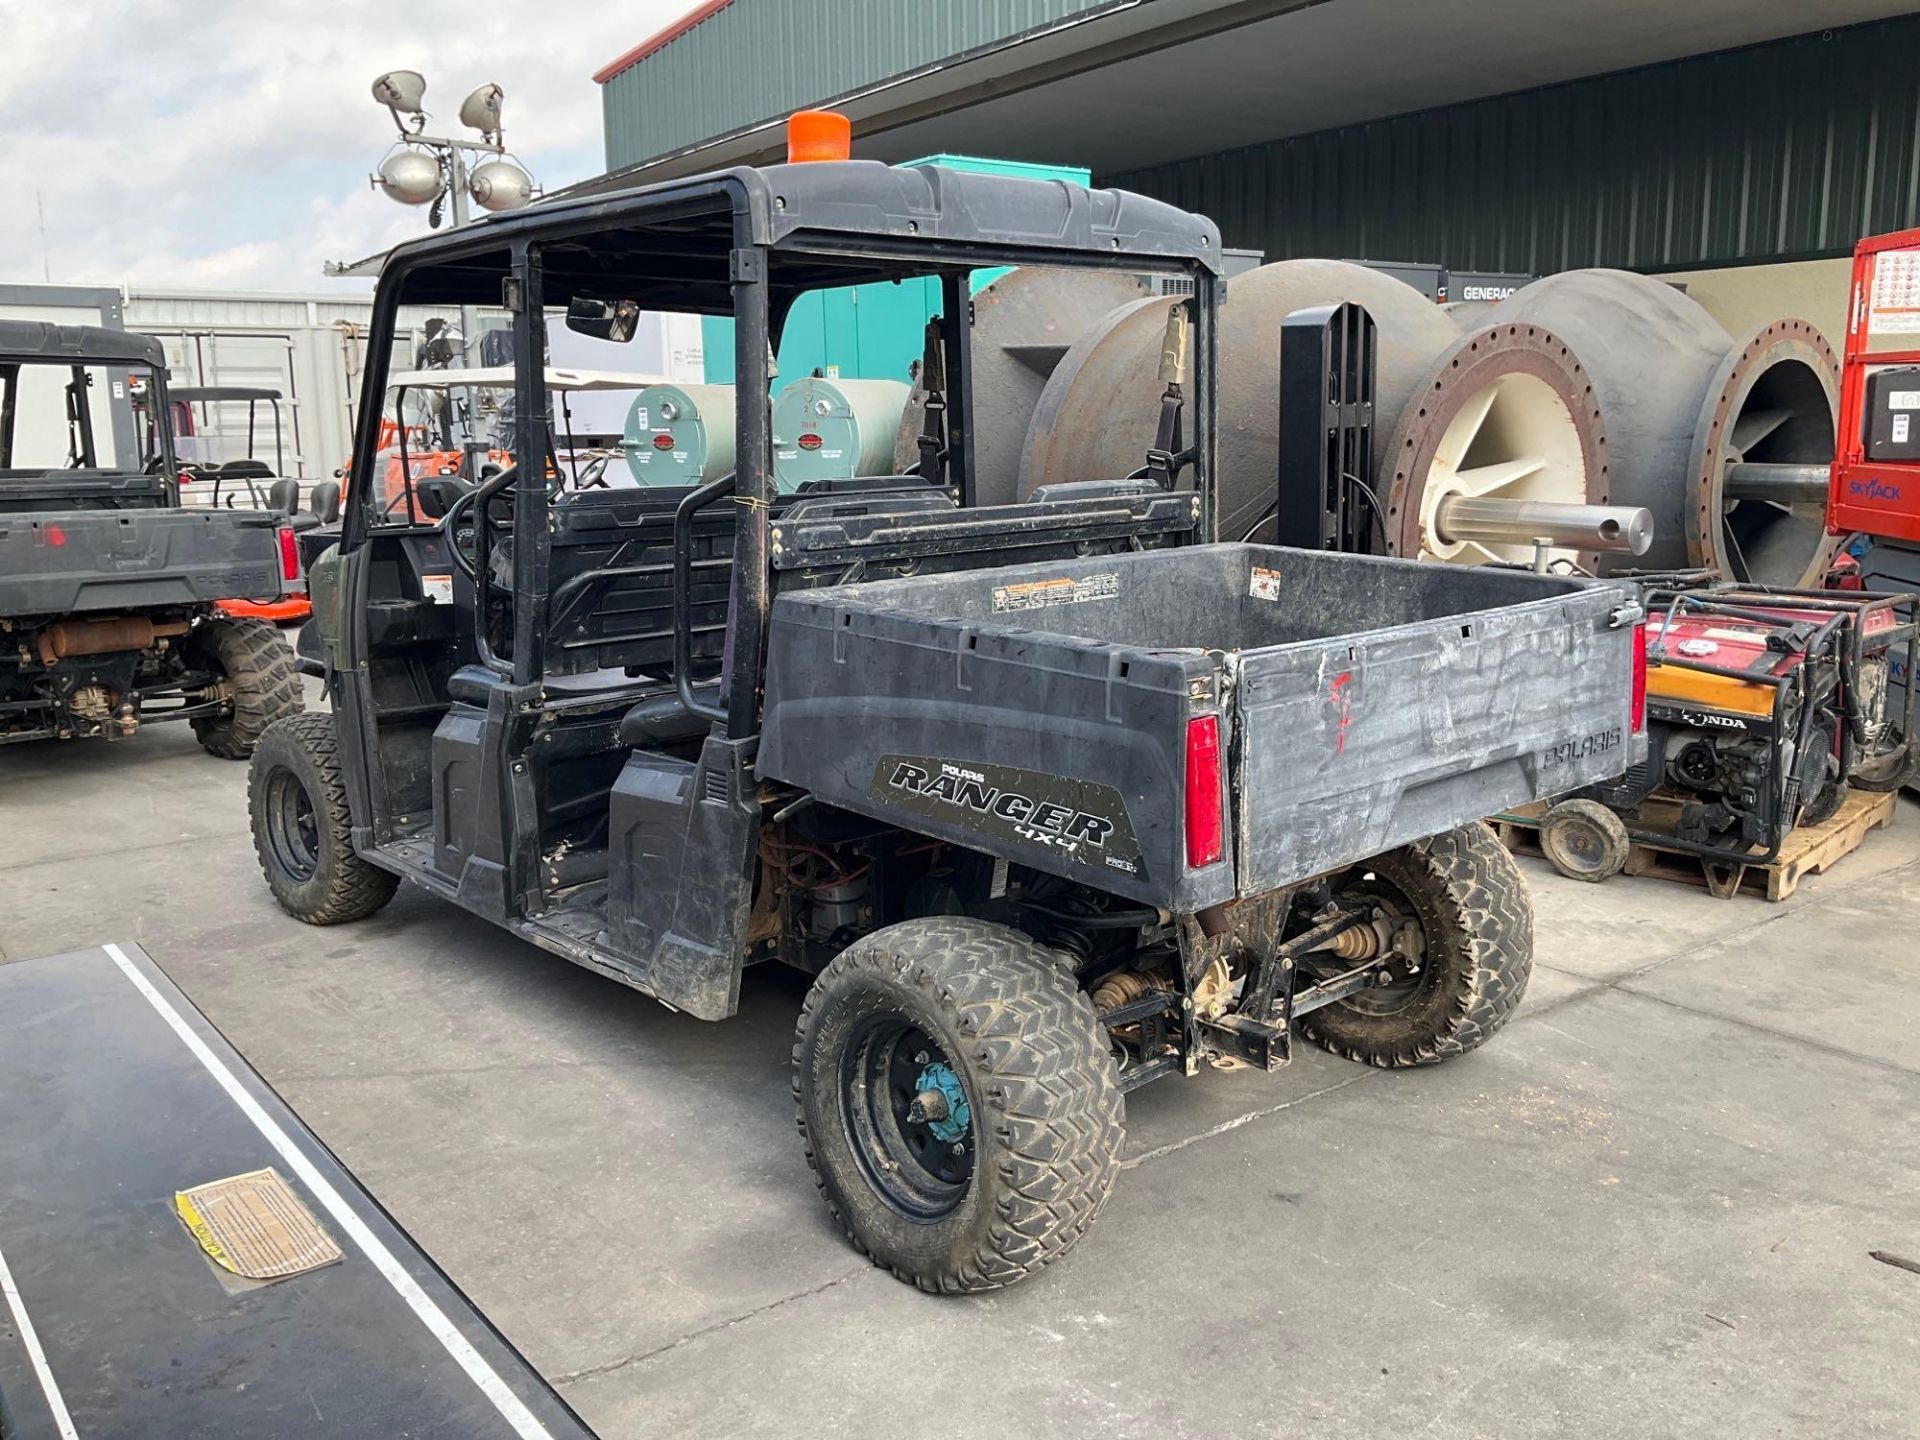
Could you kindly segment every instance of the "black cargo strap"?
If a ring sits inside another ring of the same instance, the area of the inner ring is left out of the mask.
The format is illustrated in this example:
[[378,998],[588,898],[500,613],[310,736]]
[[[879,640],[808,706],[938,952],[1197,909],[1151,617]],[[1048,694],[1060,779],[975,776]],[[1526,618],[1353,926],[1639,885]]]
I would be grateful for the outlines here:
[[1165,383],[1154,443],[1148,452],[1145,473],[1161,490],[1171,490],[1178,473],[1193,457],[1182,445],[1182,418],[1184,399],[1181,378],[1185,366],[1187,342],[1191,320],[1191,301],[1180,301],[1169,307],[1166,339],[1163,344],[1159,374]]
[[1161,490],[1171,490],[1177,473],[1190,457],[1182,451],[1182,428],[1183,397],[1181,385],[1177,381],[1169,383],[1161,399],[1161,406],[1154,443],[1147,453],[1147,474]]
[[946,452],[946,413],[943,340],[940,319],[934,316],[926,324],[923,354],[919,379],[924,395],[924,415],[922,432],[918,440],[920,476],[930,485],[943,486],[948,482],[945,471]]

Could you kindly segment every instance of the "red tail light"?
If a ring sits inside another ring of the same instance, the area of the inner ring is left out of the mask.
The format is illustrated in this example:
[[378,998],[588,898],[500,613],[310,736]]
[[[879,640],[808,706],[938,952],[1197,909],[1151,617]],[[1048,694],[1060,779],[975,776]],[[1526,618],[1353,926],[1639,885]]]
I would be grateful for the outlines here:
[[1185,772],[1185,837],[1187,866],[1193,870],[1217,863],[1224,854],[1224,833],[1218,716],[1208,715],[1191,719],[1188,727]]
[[294,531],[289,527],[280,527],[277,532],[279,546],[282,580],[291,582],[299,580],[301,576],[300,559]]
[[1631,686],[1630,716],[1632,733],[1639,734],[1645,730],[1647,686],[1646,624],[1642,622],[1634,627]]

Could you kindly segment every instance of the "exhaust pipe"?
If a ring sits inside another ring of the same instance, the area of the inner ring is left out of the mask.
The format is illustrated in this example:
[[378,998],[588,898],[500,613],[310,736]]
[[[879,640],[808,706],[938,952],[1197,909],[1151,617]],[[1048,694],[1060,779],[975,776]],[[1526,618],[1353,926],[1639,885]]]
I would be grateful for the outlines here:
[[187,620],[154,620],[146,616],[120,616],[85,620],[61,620],[39,632],[36,643],[42,664],[50,666],[63,658],[145,650],[151,648],[159,638],[185,634],[191,626]]

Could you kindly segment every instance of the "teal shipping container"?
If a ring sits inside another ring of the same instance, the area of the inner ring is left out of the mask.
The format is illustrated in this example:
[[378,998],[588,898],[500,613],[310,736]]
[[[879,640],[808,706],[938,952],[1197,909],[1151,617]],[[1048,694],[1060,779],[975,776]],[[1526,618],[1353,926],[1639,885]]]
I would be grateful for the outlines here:
[[[786,384],[819,371],[830,377],[910,381],[909,366],[922,357],[926,321],[940,314],[939,282],[928,277],[898,283],[877,283],[816,292],[803,297],[789,314],[776,357],[778,373],[772,388],[776,395]],[[1088,169],[953,155],[937,155],[904,163],[1035,179],[1058,179],[1086,186],[1091,178]],[[709,383],[731,383],[734,375],[733,322],[727,317],[702,317],[703,373]],[[1000,268],[974,271],[970,287],[976,292],[1006,271]]]

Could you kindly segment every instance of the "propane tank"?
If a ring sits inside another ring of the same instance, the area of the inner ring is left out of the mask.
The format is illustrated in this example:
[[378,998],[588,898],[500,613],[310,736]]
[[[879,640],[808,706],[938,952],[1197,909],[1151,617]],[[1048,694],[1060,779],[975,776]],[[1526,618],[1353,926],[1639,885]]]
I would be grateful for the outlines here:
[[772,415],[778,489],[789,493],[810,480],[894,475],[894,446],[911,388],[903,382],[884,380],[832,380],[810,376],[790,383],[776,399]]
[[724,474],[734,468],[735,428],[735,399],[733,386],[713,384],[676,385],[661,383],[642,388],[629,410],[621,444],[629,469],[637,485],[653,487],[693,487]]

